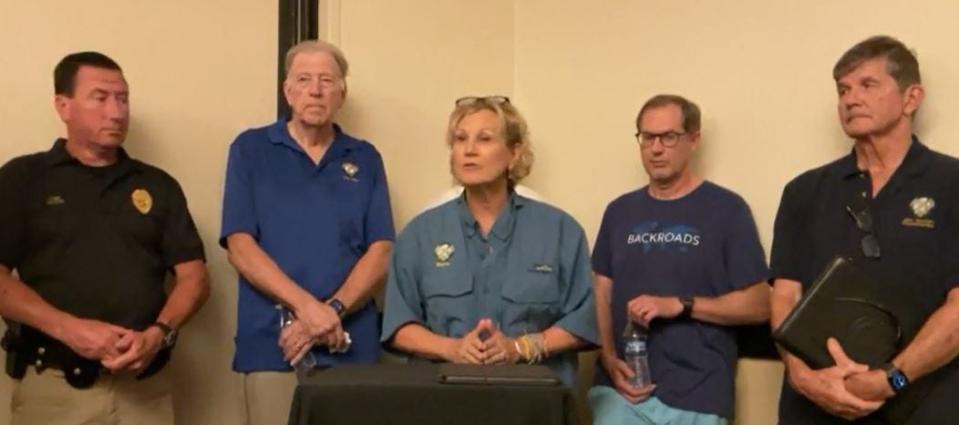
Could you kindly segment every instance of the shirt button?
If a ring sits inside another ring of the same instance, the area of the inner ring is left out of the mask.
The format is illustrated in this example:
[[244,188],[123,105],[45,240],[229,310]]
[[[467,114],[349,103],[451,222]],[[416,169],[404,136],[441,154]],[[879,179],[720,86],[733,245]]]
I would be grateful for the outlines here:
[[866,191],[862,191],[864,192],[861,192],[861,196],[864,198],[868,197],[867,196],[867,192]]
[[45,354],[45,347],[38,347],[37,350],[37,354],[41,355]]
[[74,368],[72,372],[73,372],[74,375],[80,375],[82,372],[83,371],[79,368]]

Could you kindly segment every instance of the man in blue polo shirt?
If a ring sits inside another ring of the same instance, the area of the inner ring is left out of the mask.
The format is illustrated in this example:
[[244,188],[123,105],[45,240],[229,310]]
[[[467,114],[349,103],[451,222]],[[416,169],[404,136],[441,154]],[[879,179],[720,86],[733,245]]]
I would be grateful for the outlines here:
[[[220,244],[228,250],[229,259],[240,275],[238,321],[233,369],[243,374],[244,407],[248,425],[285,423],[297,380],[290,367],[308,354],[320,368],[346,362],[376,363],[379,353],[377,311],[370,298],[383,281],[394,234],[386,177],[380,155],[370,143],[348,136],[333,121],[346,96],[347,62],[338,47],[321,41],[306,41],[295,46],[287,53],[284,92],[293,114],[268,126],[249,130],[240,134],[229,150]],[[281,333],[282,316],[296,317]]]
[[[596,385],[588,392],[596,424],[670,424],[719,425],[728,423],[733,417],[734,379],[737,356],[735,334],[731,325],[760,323],[768,319],[768,272],[753,218],[745,201],[735,193],[698,177],[689,164],[700,143],[700,111],[693,102],[676,95],[657,95],[646,102],[637,116],[637,138],[644,168],[649,176],[649,185],[619,197],[607,206],[593,252],[594,285],[602,347]],[[622,333],[629,323],[648,332],[648,359],[652,385],[637,388],[629,382],[634,373],[623,360]]]

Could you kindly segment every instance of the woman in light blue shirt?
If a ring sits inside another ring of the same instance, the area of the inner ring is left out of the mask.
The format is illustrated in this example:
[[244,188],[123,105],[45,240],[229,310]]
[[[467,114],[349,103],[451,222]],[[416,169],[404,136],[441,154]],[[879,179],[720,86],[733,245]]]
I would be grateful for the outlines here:
[[513,188],[530,170],[533,158],[525,121],[505,96],[459,98],[449,120],[448,139],[452,175],[465,189],[461,196],[417,216],[397,238],[389,272],[382,340],[394,348],[421,358],[446,362],[480,364],[542,363],[552,367],[566,384],[572,385],[576,372],[576,350],[597,344],[597,336],[587,243],[582,229],[571,216],[552,206],[517,195]]

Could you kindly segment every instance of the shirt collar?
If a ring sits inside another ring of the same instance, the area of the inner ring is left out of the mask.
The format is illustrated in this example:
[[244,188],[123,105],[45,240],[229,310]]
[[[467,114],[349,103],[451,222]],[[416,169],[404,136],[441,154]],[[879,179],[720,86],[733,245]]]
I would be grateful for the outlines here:
[[[914,134],[911,139],[910,146],[905,157],[899,167],[905,175],[913,176],[920,175],[925,172],[928,159],[929,148],[922,144]],[[863,172],[858,167],[854,148],[850,154],[843,158],[840,163],[841,176],[844,178],[849,178],[857,176]]]
[[[496,220],[490,232],[491,235],[502,241],[508,240],[513,230],[516,219],[517,211],[525,205],[526,201],[522,196],[518,196],[511,190],[506,204]],[[466,190],[456,199],[461,220],[463,226],[467,237],[473,237],[478,231],[478,227],[477,222],[470,212],[466,200]]]
[[[77,159],[72,156],[66,148],[66,139],[58,138],[54,143],[52,147],[46,154],[46,158],[47,164],[51,167],[66,164],[73,164],[82,165]],[[117,152],[117,169],[124,172],[133,166],[133,161],[131,161],[129,156],[121,146]]]
[[[288,129],[287,124],[290,118],[283,116],[268,129],[268,138],[272,143],[286,146],[299,152],[303,152],[303,150],[292,137]],[[352,138],[345,134],[339,125],[334,123],[333,125],[334,133],[334,138],[324,158],[325,163],[326,157],[333,158],[338,158],[345,154],[353,149],[353,144],[349,142]]]

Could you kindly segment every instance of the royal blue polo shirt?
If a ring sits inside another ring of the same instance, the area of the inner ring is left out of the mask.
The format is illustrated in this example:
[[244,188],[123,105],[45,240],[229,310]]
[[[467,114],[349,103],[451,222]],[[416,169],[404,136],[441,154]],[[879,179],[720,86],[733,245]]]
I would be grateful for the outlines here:
[[[286,275],[320,300],[327,299],[339,289],[355,265],[374,242],[394,239],[394,232],[387,183],[381,156],[371,143],[351,137],[334,125],[335,137],[319,164],[315,164],[289,134],[284,118],[269,126],[247,130],[239,135],[230,147],[225,186],[220,246],[226,247],[226,237],[237,232],[250,234]],[[240,276],[237,325],[233,369],[238,372],[291,370],[278,345],[281,313],[276,302],[252,286],[244,277]],[[352,346],[346,354],[332,354],[324,347],[314,348],[314,354],[319,365],[356,362],[377,362],[379,354],[379,326],[376,308],[371,301],[343,319],[344,329],[351,334]]]

